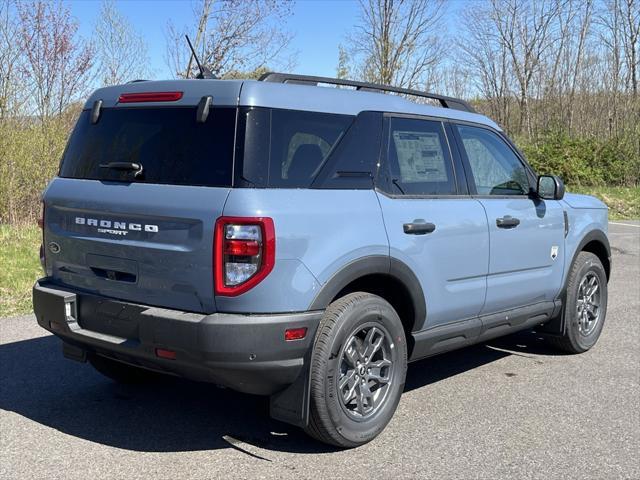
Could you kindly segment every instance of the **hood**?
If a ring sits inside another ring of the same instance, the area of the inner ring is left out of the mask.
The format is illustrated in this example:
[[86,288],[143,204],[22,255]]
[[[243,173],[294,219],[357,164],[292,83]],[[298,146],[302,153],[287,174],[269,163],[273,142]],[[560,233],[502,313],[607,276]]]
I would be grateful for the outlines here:
[[563,198],[563,199],[570,207],[580,209],[608,209],[607,205],[597,198],[589,195],[569,193],[566,193]]

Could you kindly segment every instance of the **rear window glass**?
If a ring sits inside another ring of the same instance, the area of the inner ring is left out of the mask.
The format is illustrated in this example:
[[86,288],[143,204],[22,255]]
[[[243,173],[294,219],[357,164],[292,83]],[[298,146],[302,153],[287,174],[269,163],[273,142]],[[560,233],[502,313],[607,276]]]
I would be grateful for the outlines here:
[[244,108],[240,113],[239,131],[244,133],[244,142],[240,142],[239,148],[241,153],[238,157],[243,157],[243,179],[256,186],[287,188],[300,188],[309,187],[335,146],[352,123],[354,117],[345,115],[261,108]]
[[[232,179],[236,108],[213,108],[204,124],[196,122],[196,107],[157,108],[106,108],[102,110],[98,124],[90,124],[90,110],[83,111],[70,139],[61,164],[60,176],[74,178],[119,181],[202,186],[230,186]],[[136,163],[142,166],[142,171],[136,176],[134,171],[105,167],[112,162]]]

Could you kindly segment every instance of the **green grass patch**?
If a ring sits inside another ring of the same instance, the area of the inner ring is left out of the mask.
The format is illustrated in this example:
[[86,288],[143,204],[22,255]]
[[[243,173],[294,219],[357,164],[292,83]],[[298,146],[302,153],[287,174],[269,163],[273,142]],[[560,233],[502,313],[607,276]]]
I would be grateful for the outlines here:
[[640,219],[640,187],[575,187],[567,186],[568,192],[586,194],[594,196],[600,199],[609,206],[609,218],[612,220],[619,220]]
[[31,288],[36,280],[43,275],[39,260],[39,249],[41,242],[41,230],[35,226],[23,227],[0,225],[0,317],[24,314],[32,311],[31,296]]

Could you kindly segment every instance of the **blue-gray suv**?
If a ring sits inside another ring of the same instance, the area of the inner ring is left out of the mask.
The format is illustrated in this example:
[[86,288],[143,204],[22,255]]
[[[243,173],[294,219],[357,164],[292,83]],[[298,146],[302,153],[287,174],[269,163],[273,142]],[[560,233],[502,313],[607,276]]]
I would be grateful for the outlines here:
[[199,79],[172,81],[140,81],[97,90],[86,103],[64,153],[58,174],[43,194],[43,242],[41,257],[46,276],[34,285],[33,302],[38,324],[62,339],[64,356],[86,362],[118,382],[134,382],[164,373],[218,384],[243,392],[270,396],[271,417],[302,427],[316,439],[342,447],[354,447],[372,440],[387,426],[401,398],[408,362],[533,327],[562,349],[577,354],[594,346],[605,322],[611,261],[605,204],[589,196],[566,194],[560,178],[536,174],[499,126],[462,100],[415,91],[336,79],[272,73],[257,81]]

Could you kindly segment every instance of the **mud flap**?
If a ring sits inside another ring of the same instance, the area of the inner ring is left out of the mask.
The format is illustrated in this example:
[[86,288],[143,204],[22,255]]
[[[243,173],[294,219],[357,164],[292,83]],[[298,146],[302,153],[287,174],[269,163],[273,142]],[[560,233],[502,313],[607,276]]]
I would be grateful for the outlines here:
[[565,332],[565,320],[564,303],[560,298],[554,301],[555,307],[551,316],[551,320],[535,328],[536,333],[549,335],[562,336]]
[[302,428],[307,427],[309,420],[310,367],[311,355],[311,350],[304,356],[304,367],[293,384],[281,391],[270,396],[270,416],[274,419]]

